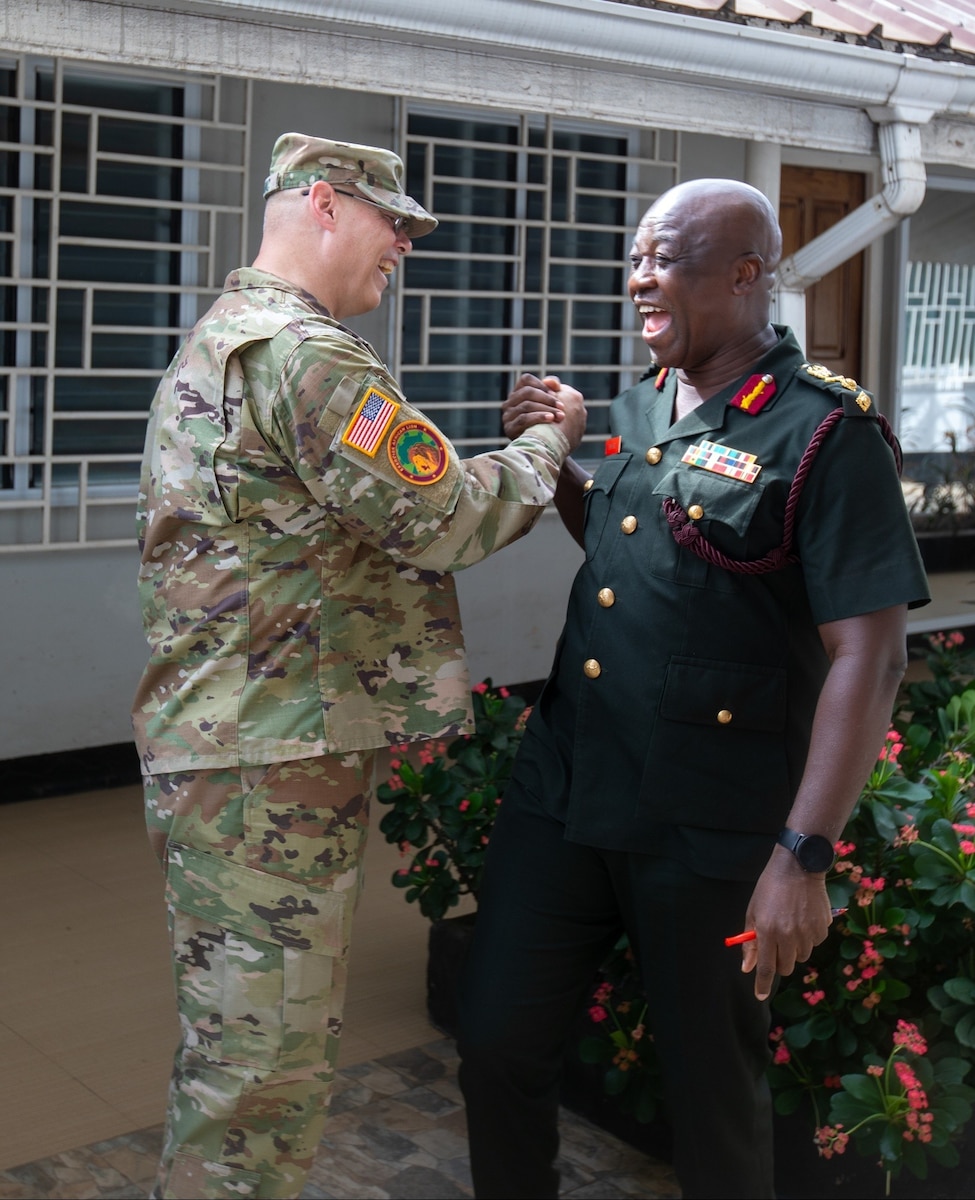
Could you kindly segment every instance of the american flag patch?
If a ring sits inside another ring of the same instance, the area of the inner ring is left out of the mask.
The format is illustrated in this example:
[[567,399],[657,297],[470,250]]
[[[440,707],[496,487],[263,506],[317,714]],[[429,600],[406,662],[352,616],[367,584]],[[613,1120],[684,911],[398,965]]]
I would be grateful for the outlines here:
[[400,407],[399,403],[391,399],[372,386],[367,392],[351,420],[342,437],[342,443],[350,446],[370,456],[375,456],[384,436]]
[[705,440],[698,445],[691,445],[682,457],[682,462],[722,475],[737,479],[747,483],[753,483],[762,468],[757,464],[755,455]]

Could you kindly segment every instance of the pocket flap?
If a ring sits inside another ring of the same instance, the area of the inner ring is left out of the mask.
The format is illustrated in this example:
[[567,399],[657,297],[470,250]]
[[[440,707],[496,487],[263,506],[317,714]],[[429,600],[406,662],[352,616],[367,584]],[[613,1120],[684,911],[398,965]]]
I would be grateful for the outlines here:
[[653,489],[655,495],[674,498],[686,512],[696,504],[703,509],[703,521],[713,520],[728,526],[741,538],[745,535],[763,492],[763,483],[761,476],[752,484],[682,464],[667,474]]
[[737,728],[765,732],[781,732],[785,727],[787,696],[786,672],[784,668],[770,667],[678,657],[674,656],[669,663],[661,705],[661,714],[665,719],[712,726],[724,726],[731,730]]
[[334,956],[342,953],[348,942],[348,928],[352,914],[343,893],[312,888],[305,884],[242,866],[186,846],[175,844],[169,847],[168,893],[170,901],[178,908],[211,923],[252,938],[322,955]]

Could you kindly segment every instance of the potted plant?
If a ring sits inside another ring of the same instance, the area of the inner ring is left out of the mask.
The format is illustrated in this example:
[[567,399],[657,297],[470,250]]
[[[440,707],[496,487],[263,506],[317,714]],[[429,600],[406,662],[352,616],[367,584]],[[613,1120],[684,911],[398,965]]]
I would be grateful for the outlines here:
[[[969,1085],[975,1054],[975,758],[975,662],[958,633],[930,638],[930,680],[903,687],[893,726],[837,847],[838,858],[827,884],[833,905],[845,910],[807,963],[782,982],[773,1000],[773,1061],[768,1076],[780,1121],[776,1139],[791,1143],[776,1160],[797,1170],[777,1185],[791,1196],[886,1195],[904,1167],[918,1180],[941,1168],[936,1195],[972,1195],[975,1157],[970,1147],[957,1192],[944,1189],[959,1163],[958,1139],[971,1120],[975,1090]],[[608,976],[594,990],[590,1034],[580,1045],[582,1057],[602,1063],[606,1091],[619,1095],[636,1115],[651,1119],[660,1093],[643,1012],[631,997],[640,987],[632,964],[621,982]],[[855,1151],[869,1174],[847,1167]],[[922,1195],[914,1181],[905,1195]],[[816,1172],[816,1149],[825,1171]]]
[[443,742],[395,746],[390,779],[377,788],[377,800],[389,808],[378,825],[388,842],[399,845],[405,863],[392,875],[392,883],[431,920],[428,961],[428,1012],[435,1026],[452,1035],[456,1030],[456,983],[475,915],[447,916],[465,895],[477,899],[487,845],[529,711],[523,699],[486,680],[473,687],[474,733]]

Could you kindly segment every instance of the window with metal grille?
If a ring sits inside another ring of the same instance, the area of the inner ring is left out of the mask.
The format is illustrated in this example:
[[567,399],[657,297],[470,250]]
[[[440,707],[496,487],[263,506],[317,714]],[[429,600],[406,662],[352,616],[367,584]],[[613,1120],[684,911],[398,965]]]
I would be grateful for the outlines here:
[[502,443],[499,406],[522,370],[557,376],[586,395],[589,420],[583,455],[601,453],[610,399],[645,373],[649,360],[626,292],[627,256],[636,224],[651,199],[676,182],[677,134],[663,131],[610,129],[547,117],[492,113],[447,114],[410,108],[401,134],[406,153],[408,190],[440,219],[438,230],[419,241],[402,267],[403,281],[397,296],[399,339],[395,368],[407,395],[432,415],[463,453],[476,453]]
[[245,220],[244,160],[248,85],[211,77],[131,73],[43,59],[0,60],[0,404],[0,550],[132,543],[134,498],[149,406],[156,385],[186,331],[211,301],[229,266],[241,261]]
[[945,453],[955,449],[971,452],[975,447],[975,231],[975,191],[968,180],[932,179],[921,208],[908,219],[907,264],[905,273],[899,434],[905,452]]

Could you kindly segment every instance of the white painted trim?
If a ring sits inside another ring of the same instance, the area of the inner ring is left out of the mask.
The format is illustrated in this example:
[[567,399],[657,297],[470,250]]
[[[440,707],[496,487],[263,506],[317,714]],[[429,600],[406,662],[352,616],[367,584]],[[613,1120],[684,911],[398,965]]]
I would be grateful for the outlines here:
[[649,119],[656,126],[867,155],[877,152],[873,124],[866,110],[885,110],[887,117],[933,126],[924,134],[925,151],[968,166],[975,133],[975,72],[966,66],[811,39],[796,35],[594,0],[476,0],[462,5],[435,0],[262,0],[10,0],[0,13],[0,45],[27,52],[161,68],[183,63],[187,69],[399,95],[447,103],[470,103],[638,125]]

